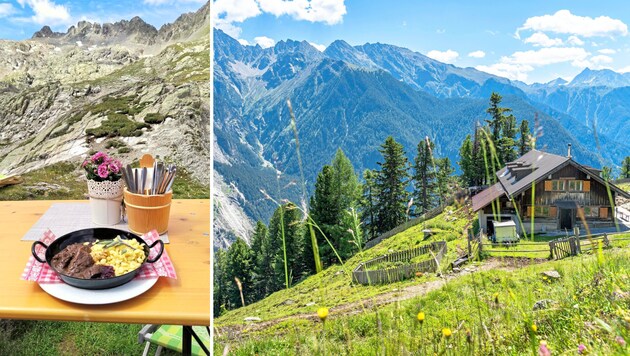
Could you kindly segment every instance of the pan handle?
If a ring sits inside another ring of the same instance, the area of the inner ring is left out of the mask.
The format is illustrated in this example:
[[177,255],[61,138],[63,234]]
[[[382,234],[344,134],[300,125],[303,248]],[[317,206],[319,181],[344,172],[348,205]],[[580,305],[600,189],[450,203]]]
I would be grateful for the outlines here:
[[164,244],[162,240],[159,239],[149,246],[149,250],[153,248],[155,245],[159,244],[160,246],[160,250],[156,257],[152,258],[154,259],[148,258],[147,257],[147,262],[152,263],[156,262],[161,256],[164,251]]
[[48,247],[49,246],[40,241],[35,241],[32,246],[31,251],[35,259],[41,263],[47,263],[47,261],[46,260],[42,260],[37,254],[35,249],[37,245],[39,245],[43,246],[46,250]]

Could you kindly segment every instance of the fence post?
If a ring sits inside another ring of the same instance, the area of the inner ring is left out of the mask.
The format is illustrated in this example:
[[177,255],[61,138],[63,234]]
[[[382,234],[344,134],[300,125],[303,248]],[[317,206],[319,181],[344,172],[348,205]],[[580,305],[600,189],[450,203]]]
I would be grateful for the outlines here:
[[468,245],[468,254],[469,258],[472,258],[472,254],[471,241],[473,235],[472,228],[469,228],[468,231],[467,241]]
[[604,233],[603,240],[604,246],[606,247],[610,247],[610,242],[608,238],[606,233]]
[[552,259],[556,258],[554,256],[554,241],[549,241],[550,254]]

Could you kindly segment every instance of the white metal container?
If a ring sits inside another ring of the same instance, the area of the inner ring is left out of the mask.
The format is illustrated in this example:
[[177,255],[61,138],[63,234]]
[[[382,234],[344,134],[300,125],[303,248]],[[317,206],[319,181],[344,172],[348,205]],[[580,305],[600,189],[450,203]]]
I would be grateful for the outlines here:
[[88,180],[88,190],[90,198],[90,205],[92,216],[92,220],[94,224],[102,226],[110,226],[118,224],[121,220],[123,192],[123,180],[98,182],[92,180]]

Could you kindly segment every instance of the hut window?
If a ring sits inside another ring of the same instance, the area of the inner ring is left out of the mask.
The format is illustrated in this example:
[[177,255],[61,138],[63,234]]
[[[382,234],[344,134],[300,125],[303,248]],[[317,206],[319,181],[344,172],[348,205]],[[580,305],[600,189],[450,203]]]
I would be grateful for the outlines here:
[[535,206],[534,213],[535,211],[535,216],[545,217],[549,216],[549,207],[547,206]]
[[552,181],[552,191],[565,191],[565,181],[563,180],[556,180]]
[[587,217],[599,217],[599,211],[598,207],[586,206],[584,208],[584,216]]
[[569,180],[568,183],[569,191],[582,191],[583,189],[583,181],[579,180]]

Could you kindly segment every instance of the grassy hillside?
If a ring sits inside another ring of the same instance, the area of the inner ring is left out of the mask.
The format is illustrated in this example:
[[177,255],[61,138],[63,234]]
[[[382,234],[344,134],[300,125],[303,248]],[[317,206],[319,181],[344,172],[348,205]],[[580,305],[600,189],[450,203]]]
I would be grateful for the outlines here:
[[[237,325],[242,324],[245,317],[259,317],[264,321],[301,313],[313,313],[321,306],[331,307],[363,300],[367,300],[378,295],[398,290],[410,285],[435,279],[434,275],[427,275],[411,280],[380,286],[372,286],[352,285],[351,280],[351,271],[361,262],[394,251],[412,248],[431,241],[447,240],[449,250],[443,261],[452,260],[457,253],[457,249],[466,249],[466,241],[462,235],[472,216],[466,208],[447,208],[444,213],[429,221],[417,225],[386,240],[372,248],[362,252],[345,261],[344,266],[336,265],[329,268],[317,275],[311,276],[290,289],[278,291],[261,301],[229,312],[215,320],[216,326]],[[423,229],[431,229],[435,234],[428,239],[424,239]]]
[[627,192],[630,192],[630,183],[621,183],[617,185],[619,188]]
[[[222,353],[226,346],[234,355],[249,355],[354,354],[359,355],[392,354],[511,354],[538,353],[541,340],[555,353],[576,353],[580,343],[593,354],[626,354],[628,350],[622,344],[630,338],[630,271],[630,234],[618,235],[613,248],[558,261],[547,261],[548,252],[530,256],[513,251],[508,255],[520,257],[541,257],[536,259],[501,259],[506,255],[490,251],[490,259],[465,265],[461,273],[451,273],[445,268],[467,245],[464,233],[474,217],[466,207],[452,207],[433,219],[408,229],[349,259],[344,266],[334,266],[317,275],[308,278],[288,290],[279,291],[254,304],[227,312],[215,320],[215,353]],[[411,248],[435,240],[447,240],[449,250],[442,262],[443,274],[431,273],[402,282],[377,286],[352,285],[351,272],[359,262],[395,251]],[[315,313],[321,307],[328,308],[330,314],[324,324]],[[542,272],[556,270],[561,276],[558,280],[543,276]],[[426,228],[436,233],[425,241],[423,232]],[[535,239],[543,247],[548,239],[542,236]],[[425,320],[421,324],[417,318],[419,312],[424,312]],[[254,323],[244,321],[249,317],[262,319]]]
[[[628,353],[625,342],[630,340],[630,250],[615,248],[598,254],[582,256],[520,268],[498,269],[466,275],[450,281],[446,285],[423,296],[375,308],[366,308],[359,313],[337,314],[332,309],[326,322],[301,319],[291,319],[263,331],[247,332],[247,327],[242,327],[239,340],[227,339],[227,333],[218,334],[215,340],[215,352],[222,352],[226,344],[234,355],[351,354],[359,355],[428,353],[441,355],[482,354],[538,354],[541,342],[555,354],[576,354],[581,343],[590,354],[621,355]],[[543,276],[542,271],[556,270],[562,277],[554,279]],[[425,314],[424,322],[420,323],[417,318],[419,311]],[[543,307],[535,311],[537,303]]]

